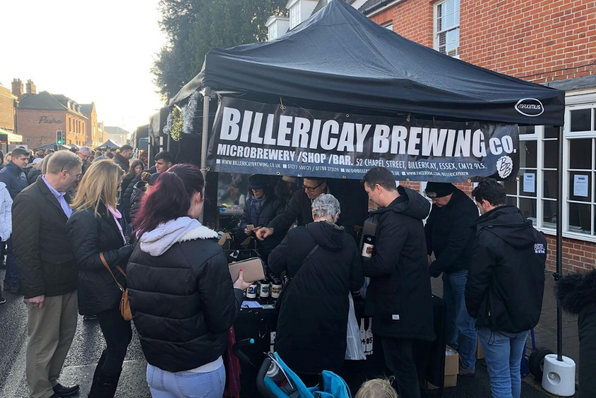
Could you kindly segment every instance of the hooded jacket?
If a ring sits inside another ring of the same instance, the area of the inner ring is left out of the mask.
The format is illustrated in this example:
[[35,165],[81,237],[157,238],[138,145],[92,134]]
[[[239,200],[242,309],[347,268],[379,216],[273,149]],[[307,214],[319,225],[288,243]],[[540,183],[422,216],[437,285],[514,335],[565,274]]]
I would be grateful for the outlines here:
[[373,333],[382,337],[416,339],[434,341],[432,297],[424,228],[422,220],[427,217],[431,204],[417,192],[400,186],[398,190],[400,196],[387,207],[372,213],[377,220],[375,243],[371,259],[363,264],[365,276],[371,277],[366,299],[366,314],[373,317]]
[[0,181],[0,239],[4,242],[8,240],[11,236],[12,232],[12,213],[11,209],[13,201],[4,183]]
[[190,217],[182,217],[163,224],[141,236],[127,267],[127,279],[130,304],[135,325],[140,336],[141,346],[148,363],[165,371],[176,372],[194,369],[217,360],[225,351],[227,344],[227,332],[236,318],[242,301],[242,291],[233,288],[226,258],[217,242],[217,234]]
[[142,199],[146,191],[146,182],[141,180],[134,184],[132,193],[130,197],[129,205],[129,210],[130,222],[131,226],[135,227],[135,220],[136,214],[140,208]]
[[442,207],[433,205],[425,226],[425,230],[428,255],[434,252],[436,259],[430,266],[430,272],[432,276],[437,277],[443,272],[448,273],[468,269],[470,264],[475,236],[472,228],[479,216],[477,207],[467,195],[459,189],[455,189],[449,203]]
[[493,331],[517,333],[529,330],[538,323],[541,312],[544,288],[547,245],[544,236],[533,228],[531,220],[525,221],[518,207],[507,205],[498,207],[486,213],[479,218],[475,226],[476,231],[476,241],[465,291],[466,307],[471,317],[476,318],[477,327],[487,327]]
[[593,377],[596,373],[596,269],[583,274],[573,274],[562,277],[556,284],[556,295],[564,310],[570,313],[578,315],[578,328],[580,345],[579,354],[579,398],[587,398],[596,397],[596,378]]
[[[275,349],[290,368],[301,373],[317,373],[323,370],[335,370],[343,365],[346,351],[346,337],[349,305],[348,296],[349,292],[359,290],[364,282],[360,258],[354,239],[345,232],[344,228],[328,222],[313,222],[305,226],[291,229],[278,247],[274,249],[269,258],[269,268],[279,276],[285,270],[292,279],[283,294],[276,334]],[[305,262],[304,260],[318,243],[319,246]]]
[[135,186],[141,179],[143,172],[148,172],[152,174],[156,172],[154,165],[151,168],[144,170],[136,175],[132,180],[127,187],[125,191],[122,192],[121,202],[121,206],[123,211],[123,215],[126,221],[130,224],[131,222],[131,217],[130,213],[131,207],[131,197]]

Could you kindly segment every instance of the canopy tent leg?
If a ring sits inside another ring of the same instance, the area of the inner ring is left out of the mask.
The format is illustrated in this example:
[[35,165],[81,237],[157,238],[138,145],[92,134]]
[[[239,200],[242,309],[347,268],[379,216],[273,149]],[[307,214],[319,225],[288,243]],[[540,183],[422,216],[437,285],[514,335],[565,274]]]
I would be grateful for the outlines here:
[[[563,130],[563,126],[559,126],[558,145],[558,150],[559,154],[558,159],[558,168],[557,172],[558,177],[557,202],[556,235],[556,266],[555,281],[562,275],[562,256],[563,252],[562,248],[563,212],[563,159],[564,153]],[[562,346],[562,308],[559,301],[557,304],[557,361],[563,361]]]
[[[203,117],[202,124],[201,157],[201,168],[202,172],[206,175],[207,171],[206,167],[208,139],[209,133],[209,112],[210,106],[211,90],[208,86],[203,89]],[[204,205],[199,219],[202,224],[204,219]]]

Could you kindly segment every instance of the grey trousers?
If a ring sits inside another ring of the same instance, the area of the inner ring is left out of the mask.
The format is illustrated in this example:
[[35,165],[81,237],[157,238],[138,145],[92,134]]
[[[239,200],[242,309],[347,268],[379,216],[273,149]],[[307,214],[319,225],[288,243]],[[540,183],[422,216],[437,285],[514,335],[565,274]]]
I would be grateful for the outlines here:
[[64,295],[49,297],[45,297],[43,308],[39,309],[28,303],[28,340],[26,354],[26,376],[31,398],[47,398],[54,394],[52,388],[56,384],[75,334],[78,316],[77,299],[77,290]]

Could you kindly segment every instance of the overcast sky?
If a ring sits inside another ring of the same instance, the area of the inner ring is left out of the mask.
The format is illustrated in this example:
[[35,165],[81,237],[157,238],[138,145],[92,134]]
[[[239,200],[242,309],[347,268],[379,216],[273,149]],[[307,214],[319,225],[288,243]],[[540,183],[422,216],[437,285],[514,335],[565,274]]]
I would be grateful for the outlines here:
[[99,122],[122,127],[132,133],[137,127],[148,123],[148,118],[162,106],[150,69],[156,56],[166,40],[158,25],[160,17],[157,6],[159,0],[0,0],[0,23],[2,30],[0,41],[0,83],[10,89],[13,78],[19,78],[25,83],[29,78],[35,83],[38,92],[47,91],[56,94],[64,94],[80,104],[95,102]]

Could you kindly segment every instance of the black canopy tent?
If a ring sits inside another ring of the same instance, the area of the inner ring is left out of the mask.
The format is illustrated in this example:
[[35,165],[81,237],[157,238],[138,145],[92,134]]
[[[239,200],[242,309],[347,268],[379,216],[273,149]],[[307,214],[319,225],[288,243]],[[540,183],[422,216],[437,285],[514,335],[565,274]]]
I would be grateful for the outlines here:
[[[494,72],[445,55],[406,39],[378,25],[343,1],[333,0],[326,7],[294,29],[276,40],[239,46],[229,49],[212,49],[206,56],[202,71],[179,91],[169,105],[184,101],[196,90],[201,90],[203,97],[203,114],[209,114],[210,100],[213,93],[240,92],[248,99],[269,102],[287,101],[312,108],[374,114],[385,113],[408,113],[451,120],[471,120],[528,125],[553,125],[559,127],[559,142],[557,232],[557,275],[562,273],[562,213],[563,145],[562,126],[564,122],[565,96],[564,92]],[[562,315],[560,306],[557,311],[558,319],[558,359],[562,360]],[[201,165],[206,168],[208,134],[202,134]],[[204,118],[202,132],[209,132],[208,118]]]
[[96,147],[96,149],[100,148],[117,149],[121,147],[121,146],[112,140],[110,139],[109,138],[106,142]]

